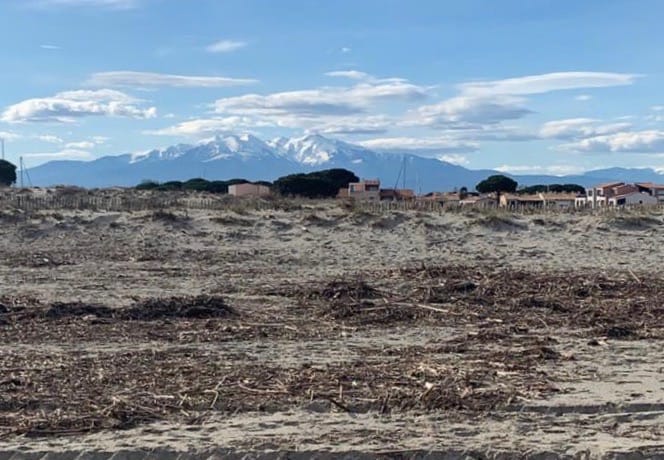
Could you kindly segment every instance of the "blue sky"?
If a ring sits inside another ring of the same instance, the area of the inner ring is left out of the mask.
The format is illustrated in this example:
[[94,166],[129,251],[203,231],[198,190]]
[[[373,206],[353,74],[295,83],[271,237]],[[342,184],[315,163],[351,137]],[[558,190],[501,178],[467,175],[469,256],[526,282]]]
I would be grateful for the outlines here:
[[664,111],[661,19],[664,15],[664,3],[659,0],[409,0],[1,0],[0,136],[6,138],[8,159],[16,161],[21,154],[30,166],[54,159],[93,159],[104,155],[139,152],[182,142],[193,143],[218,134],[251,132],[265,139],[318,133],[379,149],[406,150],[475,168],[496,168],[515,173],[569,173],[610,166],[651,167],[664,169]]

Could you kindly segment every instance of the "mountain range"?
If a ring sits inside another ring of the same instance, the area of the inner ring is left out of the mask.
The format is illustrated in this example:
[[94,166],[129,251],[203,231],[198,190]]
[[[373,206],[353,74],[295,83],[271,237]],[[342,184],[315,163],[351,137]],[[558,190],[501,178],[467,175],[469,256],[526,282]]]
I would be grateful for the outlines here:
[[[490,175],[500,173],[493,170],[472,170],[434,158],[428,158],[409,153],[398,154],[373,150],[357,145],[315,134],[297,138],[278,138],[267,142],[249,134],[218,136],[195,145],[180,144],[139,154],[127,154],[107,156],[91,161],[60,160],[49,162],[27,170],[32,186],[49,186],[63,184],[87,187],[134,186],[145,180],[159,181],[184,180],[199,177],[211,180],[224,180],[234,178],[271,181],[288,174],[333,168],[347,168],[362,178],[380,178],[384,187],[403,186],[414,189],[419,193],[448,190],[465,186],[472,190],[476,184]],[[587,186],[612,180],[654,182],[663,181],[664,176],[649,168],[637,169],[611,168],[591,171],[575,176],[511,175],[520,185],[571,183]]]

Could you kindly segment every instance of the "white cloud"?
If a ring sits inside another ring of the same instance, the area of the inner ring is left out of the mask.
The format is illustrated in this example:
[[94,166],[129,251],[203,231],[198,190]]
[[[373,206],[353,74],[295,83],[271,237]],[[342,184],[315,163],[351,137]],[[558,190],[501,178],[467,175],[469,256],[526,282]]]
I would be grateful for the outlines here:
[[324,87],[315,89],[281,92],[264,95],[254,94],[226,98],[217,100],[214,105],[214,111],[221,117],[250,117],[252,126],[272,126],[330,133],[357,133],[380,132],[386,127],[381,115],[372,115],[371,112],[385,103],[412,102],[426,97],[428,89],[400,79],[388,79],[362,82],[352,86]]
[[592,96],[586,94],[582,94],[575,97],[575,100],[585,102],[583,101],[588,101],[592,99]]
[[571,89],[606,87],[632,84],[638,76],[633,74],[590,72],[560,72],[491,81],[468,82],[458,85],[459,95],[435,104],[424,106],[409,112],[404,124],[414,126],[426,126],[445,129],[476,127],[495,124],[525,117],[533,112],[526,107],[527,100],[524,96]]
[[[527,76],[502,80],[463,83],[457,86],[459,92],[455,96],[435,103],[417,106],[417,102],[431,97],[434,88],[418,85],[401,78],[379,78],[358,70],[335,70],[324,74],[330,77],[349,79],[339,85],[264,94],[247,94],[219,99],[212,105],[214,115],[195,120],[190,120],[155,131],[150,134],[199,137],[239,130],[245,131],[265,127],[275,127],[300,130],[310,133],[341,135],[373,135],[380,138],[366,141],[362,144],[369,147],[394,150],[398,149],[436,154],[473,152],[477,150],[481,141],[507,141],[511,142],[544,139],[561,139],[573,141],[632,130],[630,123],[622,122],[609,123],[591,119],[579,119],[557,120],[543,125],[538,129],[508,125],[509,120],[519,120],[533,113],[529,106],[530,95],[562,90],[605,87],[632,84],[638,76],[631,74],[588,72],[563,72]],[[439,136],[415,138],[408,130],[417,127],[438,129]]]
[[447,137],[431,138],[395,137],[378,138],[360,142],[358,144],[370,149],[394,151],[416,151],[422,153],[428,152],[431,153],[440,153],[444,152],[457,153],[466,153],[476,151],[479,147],[478,143],[469,142]]
[[8,107],[2,114],[0,120],[10,123],[35,122],[52,122],[69,123],[78,118],[90,116],[101,116],[124,117],[140,119],[152,118],[156,117],[156,107],[141,107],[143,101],[132,97],[122,92],[106,89],[99,90],[82,90],[62,92],[52,97],[28,99]]
[[211,53],[226,53],[238,50],[247,46],[247,42],[232,40],[221,40],[207,46],[206,50]]
[[335,77],[347,78],[355,80],[373,80],[374,78],[373,76],[364,72],[353,70],[347,70],[343,71],[332,71],[325,74],[326,76]]
[[107,87],[155,87],[159,86],[178,87],[200,87],[207,88],[245,85],[257,83],[257,80],[225,77],[195,76],[191,76],[129,71],[113,71],[93,74],[87,82],[89,85]]
[[438,156],[439,160],[449,163],[461,166],[469,164],[469,160],[466,156],[458,154],[446,154]]
[[664,106],[660,105],[655,105],[657,106],[652,106],[651,109],[652,111],[659,112],[664,111]]
[[540,135],[542,138],[567,140],[572,139],[579,139],[622,132],[631,128],[631,123],[622,122],[618,123],[600,124],[599,120],[584,118],[577,118],[573,119],[568,119],[552,121],[545,123],[540,130]]
[[351,52],[353,50],[349,47],[342,47],[340,50],[342,54],[347,54]]
[[0,131],[0,138],[5,140],[6,141],[11,141],[16,140],[22,138],[19,134],[11,132],[5,131]]
[[92,139],[95,144],[99,145],[104,144],[110,140],[110,138],[105,136],[93,136]]
[[59,137],[54,135],[40,135],[36,137],[39,141],[55,144],[61,144],[65,141]]
[[516,126],[512,126],[501,124],[494,124],[490,125],[485,125],[477,127],[471,127],[467,129],[456,129],[453,131],[456,137],[464,140],[502,142],[519,142],[535,140],[540,138],[538,134],[526,129]]
[[341,117],[328,122],[324,122],[313,126],[306,131],[324,134],[333,134],[337,135],[342,134],[349,135],[358,134],[379,134],[387,132],[390,127],[394,126],[394,121],[388,117],[383,115],[375,115],[377,116]]
[[469,97],[460,96],[445,100],[436,104],[422,106],[408,114],[405,120],[405,124],[449,128],[456,126],[461,127],[468,127],[468,125],[475,125],[496,124],[506,120],[519,119],[532,112],[523,106],[523,99],[511,96],[500,95],[496,96]]
[[460,90],[467,95],[483,96],[490,95],[525,95],[538,94],[562,90],[608,87],[633,84],[638,75],[632,74],[597,72],[558,72],[552,73],[489,81],[470,82],[459,85]]
[[89,150],[95,147],[97,145],[93,142],[89,141],[80,141],[78,142],[72,142],[68,143],[65,145],[65,149],[72,150]]
[[40,48],[47,50],[60,50],[61,48],[60,46],[49,44],[44,44],[40,45]]
[[87,151],[72,149],[64,149],[64,150],[52,152],[28,153],[23,155],[27,158],[33,158],[42,159],[53,160],[78,159],[76,160],[85,159],[91,159],[92,155]]
[[125,10],[138,7],[141,2],[140,0],[33,0],[32,5],[40,7],[98,7],[110,9]]
[[367,83],[361,83],[351,87],[325,87],[317,89],[282,92],[265,95],[251,94],[235,97],[220,99],[215,102],[215,111],[220,114],[274,116],[282,116],[293,115],[307,117],[351,115],[366,112],[369,106],[383,101],[406,100],[416,100],[426,97],[426,89],[422,87],[402,81],[392,81],[377,84]]
[[385,132],[392,124],[387,117],[381,116],[355,117],[346,117],[334,118],[327,122],[311,122],[309,127],[305,127],[301,119],[285,117],[276,121],[259,117],[227,116],[229,117],[220,117],[190,120],[162,129],[146,131],[145,134],[202,138],[218,134],[227,134],[236,131],[242,131],[253,130],[257,128],[274,126],[278,122],[280,126],[286,127],[301,128],[307,133],[332,134],[336,135],[345,134],[376,134]]
[[559,176],[579,174],[583,172],[583,167],[572,165],[502,165],[493,169],[501,172],[515,174],[533,174],[542,175],[540,174]]
[[664,153],[664,131],[654,130],[643,130],[641,131],[621,132],[587,138],[579,141],[561,145],[560,149],[569,151],[584,152],[603,152],[626,153]]
[[231,133],[237,130],[243,130],[251,128],[260,127],[250,117],[232,116],[231,117],[188,120],[173,126],[157,130],[145,131],[145,134],[153,135],[174,136],[181,136],[199,138],[208,137],[212,135],[227,133]]

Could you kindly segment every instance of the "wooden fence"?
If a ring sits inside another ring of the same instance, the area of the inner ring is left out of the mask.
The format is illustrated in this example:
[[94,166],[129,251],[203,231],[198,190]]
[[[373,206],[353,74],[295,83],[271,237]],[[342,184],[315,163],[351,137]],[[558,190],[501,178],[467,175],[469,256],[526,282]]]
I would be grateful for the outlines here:
[[622,206],[609,206],[593,208],[583,207],[558,207],[550,206],[546,207],[522,206],[517,205],[508,207],[485,206],[481,207],[475,207],[471,205],[462,206],[454,205],[443,205],[438,202],[416,201],[358,201],[353,204],[354,207],[368,212],[379,213],[393,211],[415,211],[447,213],[491,212],[498,213],[512,213],[528,215],[541,214],[584,214],[588,215],[630,212],[664,212],[664,204],[646,206],[642,205]]
[[[322,202],[318,200],[279,198],[268,199],[250,198],[238,198],[225,195],[218,195],[187,193],[182,194],[161,192],[139,194],[131,192],[107,193],[82,193],[71,194],[54,193],[41,195],[14,193],[0,194],[0,210],[20,210],[27,213],[52,210],[80,210],[118,212],[132,212],[166,210],[207,210],[214,211],[231,210],[235,211],[288,209],[299,209],[304,206]],[[618,213],[626,211],[664,211],[664,205],[649,206],[586,208],[547,208],[526,206],[505,208],[488,207],[484,208],[449,206],[445,206],[433,201],[356,201],[344,203],[351,208],[376,213],[382,213],[394,211],[416,211],[442,213],[447,212],[486,212],[532,214],[572,214],[597,214]]]
[[119,212],[133,212],[171,209],[208,210],[219,210],[243,208],[248,209],[274,209],[277,204],[269,201],[256,199],[229,199],[229,197],[189,196],[175,196],[167,194],[140,197],[128,194],[113,196],[93,195],[48,195],[44,196],[18,195],[0,196],[0,209],[16,209],[26,212],[31,212],[49,210],[81,210]]

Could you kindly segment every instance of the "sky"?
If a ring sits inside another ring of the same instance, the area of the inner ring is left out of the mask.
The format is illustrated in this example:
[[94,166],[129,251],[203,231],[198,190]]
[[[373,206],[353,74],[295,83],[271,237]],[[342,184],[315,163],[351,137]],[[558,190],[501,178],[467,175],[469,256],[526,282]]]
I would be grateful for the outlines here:
[[7,159],[16,162],[21,155],[28,167],[56,159],[90,160],[107,155],[142,152],[179,143],[195,143],[216,135],[250,133],[267,140],[278,136],[293,137],[316,133],[377,149],[416,153],[473,168],[493,168],[512,173],[568,174],[611,166],[664,168],[664,65],[661,26],[664,4],[661,0],[75,0],[0,0],[0,137],[5,138]]

